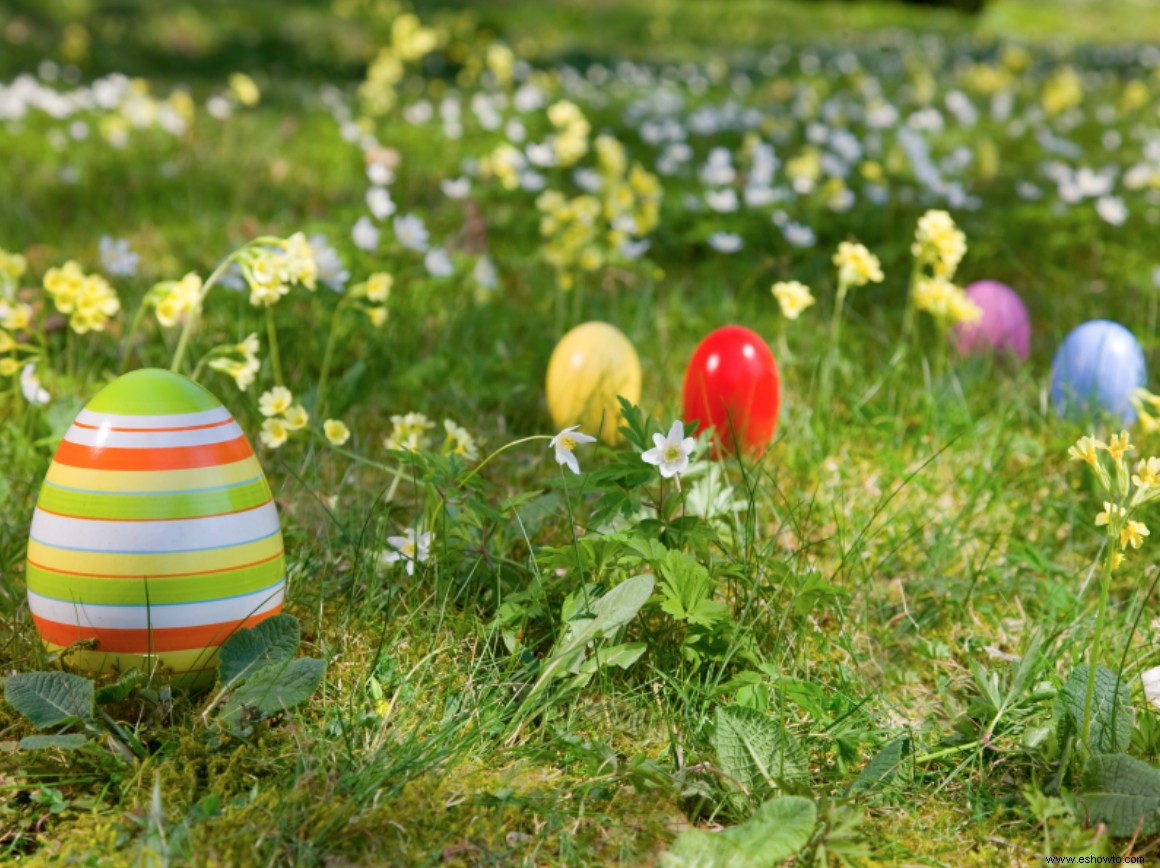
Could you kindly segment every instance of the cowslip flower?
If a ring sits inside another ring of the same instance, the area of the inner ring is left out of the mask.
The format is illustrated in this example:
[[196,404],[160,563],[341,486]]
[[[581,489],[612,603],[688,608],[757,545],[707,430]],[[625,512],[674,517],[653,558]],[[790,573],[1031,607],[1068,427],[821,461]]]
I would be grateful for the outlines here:
[[1107,526],[1114,520],[1121,519],[1126,516],[1126,510],[1122,506],[1108,502],[1104,502],[1104,511],[1097,514],[1094,522],[1096,526]]
[[283,386],[276,386],[262,394],[259,400],[259,409],[263,416],[270,417],[281,416],[292,406],[293,396],[290,390]]
[[474,460],[478,458],[478,449],[475,439],[466,429],[449,419],[445,419],[443,423],[447,435],[445,447],[452,453],[460,456],[468,460]]
[[392,433],[385,440],[385,448],[389,450],[417,452],[426,447],[427,432],[435,426],[423,413],[413,412],[401,415],[391,415]]
[[921,263],[930,265],[936,276],[951,279],[967,250],[965,235],[956,225],[947,211],[932,209],[923,214],[916,227],[915,240],[912,246],[912,253]]
[[308,424],[309,418],[309,413],[300,405],[294,405],[286,409],[283,415],[283,420],[287,428],[292,431],[296,430],[300,430]]
[[1069,459],[1075,461],[1083,461],[1097,469],[1099,461],[1098,451],[1107,448],[1106,444],[1092,436],[1082,436],[1068,451]]
[[263,423],[259,437],[262,443],[269,448],[276,449],[283,445],[287,440],[289,436],[289,432],[283,420],[279,418],[268,418]]
[[1132,447],[1129,441],[1129,435],[1126,430],[1117,435],[1113,434],[1105,448],[1107,452],[1111,455],[1114,461],[1121,462],[1126,452],[1131,451]]
[[597,438],[579,431],[579,425],[574,425],[559,432],[549,443],[549,448],[555,449],[555,459],[560,466],[566,466],[577,476],[580,472],[580,467],[574,451],[577,446],[595,442]]
[[390,565],[400,561],[404,561],[406,571],[409,576],[413,576],[416,564],[424,562],[428,559],[432,534],[428,532],[417,533],[415,529],[407,528],[404,532],[404,536],[398,536],[388,537],[387,542],[391,548],[382,555],[383,562]]
[[641,457],[644,462],[658,467],[661,476],[667,479],[685,472],[689,465],[689,459],[697,445],[694,438],[684,436],[684,426],[681,420],[675,420],[666,436],[658,433],[653,435],[655,447],[643,453]]
[[1121,548],[1125,550],[1130,546],[1135,549],[1140,549],[1144,537],[1151,534],[1144,523],[1132,520],[1128,520],[1120,531],[1120,540]]
[[771,288],[772,294],[776,299],[784,316],[792,320],[796,320],[804,310],[814,304],[815,300],[808,287],[797,281],[784,281],[773,284]]
[[871,282],[882,282],[884,277],[878,258],[860,243],[841,242],[832,260],[838,271],[838,279],[840,284],[850,287],[859,287]]
[[325,436],[330,443],[336,446],[342,446],[350,439],[351,433],[345,423],[340,420],[329,419],[324,422],[323,428]]

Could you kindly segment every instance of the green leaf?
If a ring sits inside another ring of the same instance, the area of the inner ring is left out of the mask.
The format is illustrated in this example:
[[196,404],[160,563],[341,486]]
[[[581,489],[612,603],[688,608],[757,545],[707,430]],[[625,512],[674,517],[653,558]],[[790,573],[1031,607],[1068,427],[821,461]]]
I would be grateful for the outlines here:
[[801,617],[807,617],[824,599],[845,596],[849,593],[844,589],[823,579],[820,573],[811,571],[807,575],[798,590],[793,600],[793,605],[796,613]]
[[73,750],[78,749],[89,743],[89,738],[83,734],[70,734],[34,735],[24,737],[19,743],[19,749],[29,751],[51,749]]
[[[1099,665],[1096,670],[1095,685],[1091,713],[1090,747],[1093,753],[1113,754],[1126,750],[1130,742],[1133,722],[1129,687],[1125,681],[1118,679],[1116,673]],[[1056,716],[1061,728],[1061,738],[1070,733],[1080,736],[1083,723],[1088,674],[1087,664],[1079,664],[1070,674],[1056,698]]]
[[1105,823],[1112,837],[1129,837],[1139,833],[1146,836],[1160,832],[1160,771],[1141,760],[1121,754],[1098,754],[1092,756],[1085,767],[1081,779],[1080,800],[1087,810],[1089,821]]
[[643,574],[628,579],[615,587],[594,603],[591,608],[596,617],[587,629],[594,635],[599,634],[606,635],[624,626],[634,618],[651,596],[654,585],[654,577],[650,574]]
[[238,682],[263,667],[289,660],[293,658],[300,644],[300,627],[296,618],[287,614],[279,614],[263,620],[252,628],[238,630],[222,644],[219,653],[221,682],[226,685]]
[[16,674],[7,678],[5,685],[5,699],[38,729],[48,728],[75,719],[92,717],[94,701],[94,684],[90,679],[58,671]]
[[594,650],[593,655],[580,666],[580,673],[595,673],[598,669],[615,666],[626,670],[639,659],[647,649],[647,644],[639,642],[621,644],[605,648],[598,647]]
[[774,865],[796,854],[809,842],[817,822],[816,806],[812,799],[799,796],[779,796],[762,804],[748,821],[724,831],[721,835],[750,856],[754,865]]
[[721,768],[753,797],[757,798],[780,789],[782,782],[804,779],[808,773],[808,764],[803,750],[791,734],[780,724],[762,713],[746,707],[733,705],[718,708],[716,715],[716,729],[714,735],[714,745]]
[[103,686],[96,691],[95,698],[97,704],[103,705],[118,702],[128,697],[137,686],[146,680],[146,676],[138,668],[130,668],[122,674],[114,683]]
[[685,831],[662,857],[661,864],[675,868],[736,868],[774,866],[797,854],[808,844],[817,822],[816,806],[811,799],[795,796],[781,796],[768,801],[760,807],[748,821],[719,833],[712,833],[696,829]]
[[323,680],[326,668],[325,660],[311,658],[301,658],[278,665],[264,666],[248,677],[226,703],[221,714],[222,719],[228,722],[235,722],[245,709],[255,709],[265,717],[290,708],[308,699]]
[[904,735],[895,738],[888,742],[868,764],[846,790],[846,795],[854,795],[871,790],[889,783],[911,751],[911,737]]

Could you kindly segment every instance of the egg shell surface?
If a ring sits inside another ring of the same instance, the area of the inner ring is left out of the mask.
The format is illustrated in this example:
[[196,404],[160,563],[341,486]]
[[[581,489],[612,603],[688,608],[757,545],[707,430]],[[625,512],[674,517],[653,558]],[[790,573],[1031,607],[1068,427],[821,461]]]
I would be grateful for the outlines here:
[[150,672],[160,664],[190,683],[212,679],[220,644],[241,627],[249,627],[280,611],[285,593],[285,561],[279,518],[266,477],[245,435],[227,409],[210,392],[180,374],[150,368],[125,374],[99,392],[76,417],[54,455],[39,495],[30,530],[27,560],[28,601],[36,628],[50,651],[84,641],[95,647],[68,653],[66,664],[91,673],[135,667]]
[[1130,426],[1136,420],[1137,412],[1130,402],[1135,390],[1145,386],[1147,381],[1146,362],[1142,349],[1132,332],[1120,324],[1106,320],[1094,320],[1079,325],[1066,336],[1054,358],[1051,382],[1051,397],[1059,416],[1075,419],[1095,410],[1103,410]]
[[631,342],[621,331],[608,323],[593,321],[578,326],[567,332],[555,347],[549,361],[546,379],[546,392],[549,411],[556,429],[561,429],[579,424],[582,431],[613,445],[618,442],[621,417],[618,395],[635,404],[640,401],[641,369],[638,356]]
[[750,329],[735,324],[717,329],[704,338],[694,351],[687,368],[683,388],[683,420],[688,421],[699,420],[698,433],[713,427],[713,450],[716,457],[731,455],[739,444],[742,451],[751,455],[759,453],[768,445],[775,432],[780,402],[780,378],[774,354],[763,339]]
[[992,352],[1005,353],[1024,361],[1029,357],[1031,330],[1029,314],[1020,296],[1011,287],[997,281],[984,280],[975,282],[965,288],[965,293],[982,311],[982,318],[976,323],[961,323],[955,326],[951,333],[952,340],[957,350],[964,355]]

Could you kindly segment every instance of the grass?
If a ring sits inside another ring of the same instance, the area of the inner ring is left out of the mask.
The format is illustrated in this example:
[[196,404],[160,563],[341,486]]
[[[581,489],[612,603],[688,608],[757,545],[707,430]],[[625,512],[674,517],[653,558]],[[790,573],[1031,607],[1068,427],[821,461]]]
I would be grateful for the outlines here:
[[[321,4],[246,6],[238,30],[191,6],[169,23],[170,8],[129,3],[147,25],[127,52],[114,39],[129,13],[95,10],[83,21],[93,37],[87,76],[132,63],[160,92],[185,80],[202,101],[235,69],[259,70],[264,102],[221,123],[200,114],[182,137],[144,131],[122,152],[84,141],[59,152],[45,145],[49,123],[31,119],[0,145],[0,222],[4,249],[25,251],[33,275],[72,256],[95,268],[100,234],[127,237],[142,257],[139,276],[119,283],[128,312],[155,280],[209,270],[231,249],[260,234],[325,231],[358,280],[379,269],[397,272],[387,325],[376,331],[356,316],[343,325],[330,407],[353,428],[356,453],[400,467],[403,482],[303,437],[260,455],[275,490],[290,558],[289,611],[302,623],[303,653],[327,660],[326,681],[307,703],[239,732],[204,714],[205,697],[137,693],[110,710],[144,744],[145,757],[128,757],[102,736],[76,752],[16,750],[31,729],[9,704],[0,703],[0,854],[32,864],[654,864],[684,830],[737,825],[757,806],[731,786],[713,742],[720,708],[746,705],[781,723],[805,749],[808,774],[788,789],[812,794],[826,819],[801,858],[820,863],[825,845],[886,864],[1039,864],[1045,852],[1122,852],[1069,799],[1080,783],[1051,742],[1059,719],[1050,699],[1085,655],[1094,633],[1097,582],[1087,583],[1103,536],[1090,522],[1103,496],[1065,453],[1085,428],[1056,420],[1042,386],[1055,345],[1075,323],[1100,315],[1130,323],[1155,358],[1152,230],[1137,219],[1121,228],[1009,195],[1002,182],[1031,174],[1036,156],[1013,143],[997,180],[977,179],[987,207],[957,215],[971,245],[963,270],[1021,287],[1037,330],[1026,366],[973,358],[936,373],[931,333],[898,351],[916,201],[818,216],[816,249],[788,249],[767,219],[748,224],[744,254],[713,257],[704,243],[714,217],[683,217],[678,184],[649,254],[664,276],[641,269],[616,293],[591,284],[558,306],[553,273],[539,260],[537,218],[527,204],[481,189],[478,218],[504,277],[496,299],[478,304],[467,281],[429,281],[413,256],[356,251],[347,240],[365,194],[364,156],[342,137],[318,98],[321,81],[350,86],[390,22],[357,3],[345,19]],[[744,508],[715,522],[640,524],[630,533],[681,553],[711,576],[708,597],[727,612],[696,646],[697,625],[651,603],[621,636],[648,649],[630,669],[602,668],[579,690],[532,690],[587,582],[608,588],[657,565],[597,536],[590,520],[602,493],[664,502],[659,479],[619,485],[640,463],[631,448],[585,447],[582,478],[559,473],[543,440],[506,451],[469,482],[464,468],[436,460],[383,458],[390,415],[414,410],[467,425],[489,452],[523,436],[552,433],[541,390],[547,359],[564,326],[592,318],[613,321],[634,340],[644,365],[643,409],[665,428],[679,411],[684,361],[706,331],[740,321],[766,335],[782,367],[783,404],[776,439],[761,461],[725,462],[725,476]],[[887,4],[711,4],[690,2],[562,3],[490,5],[475,17],[540,64],[555,58],[701,60],[725,44],[744,66],[749,51],[790,37],[801,44],[870,45],[883,27],[956,34],[964,19]],[[75,369],[52,372],[55,404],[40,412],[0,397],[0,675],[51,668],[29,617],[23,577],[29,519],[56,436],[114,368],[124,322],[106,339],[85,340]],[[1104,666],[1123,666],[1137,712],[1132,753],[1155,763],[1160,740],[1135,676],[1156,661],[1149,625],[1155,574],[1145,546],[1115,575]],[[383,138],[405,155],[393,196],[427,216],[434,237],[457,236],[471,219],[441,200],[437,184],[483,148],[470,136],[432,148],[428,129],[389,121]],[[881,255],[887,281],[851,292],[831,401],[818,402],[828,323],[830,249],[856,237]],[[287,381],[309,404],[335,298],[296,291],[276,309]],[[1001,0],[974,24],[985,52],[993,34],[1090,36],[1094,4],[1053,8]],[[2,67],[10,76],[55,49],[66,7],[15,4],[0,32],[27,32]],[[195,354],[264,327],[244,296],[214,292]],[[434,556],[413,575],[377,563],[386,537],[424,521],[435,530]],[[847,792],[874,756],[900,736],[914,745],[900,774],[856,797]],[[810,283],[823,301],[795,323],[778,316],[767,285],[790,276]],[[986,683],[1008,686],[1036,638],[1043,662],[1009,709],[986,705]],[[262,421],[255,400],[221,377],[207,380],[255,440]],[[140,363],[166,366],[177,338],[150,325]],[[1112,15],[1149,40],[1160,18],[1123,3]],[[597,124],[632,138],[615,106],[590,111]],[[839,809],[859,822],[844,840],[835,829]],[[180,62],[159,47],[190,40]],[[1075,136],[1093,150],[1098,136],[1085,126]],[[1142,455],[1155,447],[1155,435],[1139,434]]]

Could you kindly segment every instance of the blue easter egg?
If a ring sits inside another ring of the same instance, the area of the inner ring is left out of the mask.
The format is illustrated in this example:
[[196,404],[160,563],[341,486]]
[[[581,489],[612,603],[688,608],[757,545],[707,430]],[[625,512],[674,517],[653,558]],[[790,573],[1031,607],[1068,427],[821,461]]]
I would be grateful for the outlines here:
[[1137,414],[1131,402],[1134,391],[1146,384],[1146,365],[1143,351],[1133,334],[1121,324],[1105,320],[1093,320],[1080,325],[1068,334],[1054,357],[1051,384],[1051,398],[1060,416],[1070,418],[1101,410],[1121,419],[1126,426],[1136,421]]

